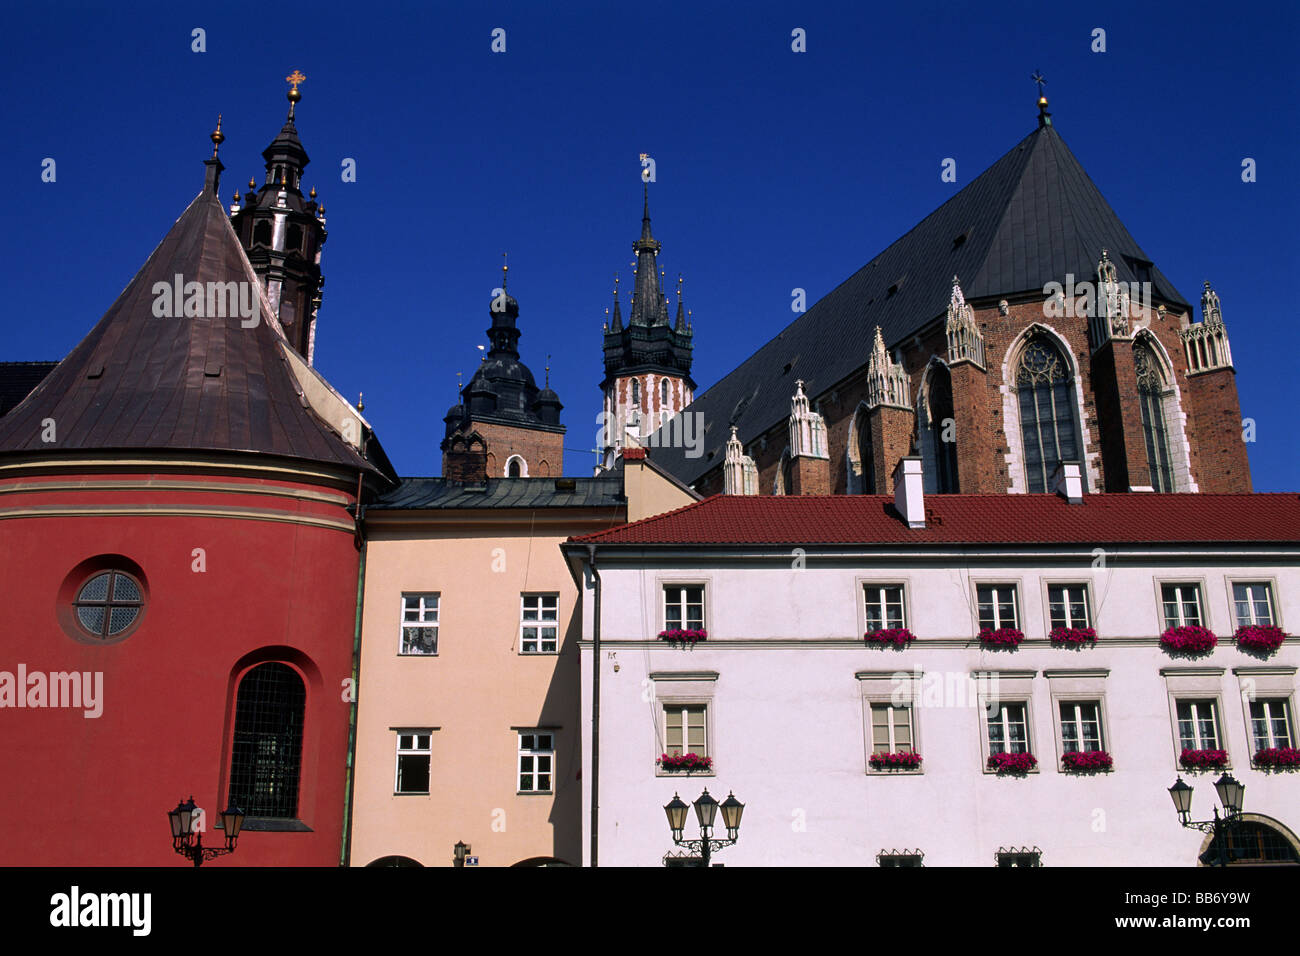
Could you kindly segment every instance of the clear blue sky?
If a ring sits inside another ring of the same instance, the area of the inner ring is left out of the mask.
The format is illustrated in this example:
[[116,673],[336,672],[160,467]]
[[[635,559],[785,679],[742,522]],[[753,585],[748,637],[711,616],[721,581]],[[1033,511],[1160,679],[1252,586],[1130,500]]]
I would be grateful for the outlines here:
[[[402,474],[437,474],[443,414],[455,399],[457,371],[473,373],[503,252],[510,251],[510,291],[520,300],[523,358],[539,378],[551,352],[551,381],[565,405],[567,473],[590,474],[602,375],[601,329],[616,270],[627,285],[641,211],[640,152],[656,158],[651,212],[668,276],[683,272],[696,330],[694,376],[703,390],[791,321],[791,288],[804,287],[814,302],[966,184],[1035,126],[1033,70],[1044,72],[1056,127],[1144,249],[1193,303],[1207,277],[1222,295],[1244,414],[1258,423],[1250,454],[1256,490],[1300,490],[1295,413],[1300,408],[1297,189],[1298,17],[1294,3],[1128,5],[1124,4],[460,3],[285,5],[26,4],[5,10],[0,166],[6,189],[0,285],[7,318],[0,360],[61,358],[97,321],[200,187],[215,115],[224,113],[223,197],[263,169],[260,154],[285,118],[284,76],[296,68],[307,74],[297,124],[312,161],[304,179],[327,203],[326,286],[315,355],[318,368],[348,398],[364,390],[366,413]],[[957,185],[939,179],[944,157],[957,159]],[[57,160],[57,183],[41,183],[42,158]],[[356,158],[357,182],[340,182],[342,158]],[[1241,182],[1242,158],[1256,159],[1258,182]],[[807,30],[807,53],[791,52],[791,30]],[[506,29],[506,53],[490,52],[493,28]],[[1106,53],[1090,52],[1093,28],[1106,29]],[[206,53],[191,52],[192,28],[206,29]]]

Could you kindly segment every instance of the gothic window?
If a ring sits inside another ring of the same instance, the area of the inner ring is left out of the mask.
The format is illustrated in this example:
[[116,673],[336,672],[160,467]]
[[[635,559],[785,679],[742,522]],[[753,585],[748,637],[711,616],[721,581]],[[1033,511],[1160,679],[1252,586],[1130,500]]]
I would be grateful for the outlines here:
[[1160,363],[1150,345],[1142,340],[1134,344],[1134,359],[1137,381],[1140,412],[1151,482],[1156,492],[1171,492],[1175,490],[1169,447],[1169,437],[1163,407],[1165,387],[1165,382]]
[[507,464],[506,477],[527,477],[527,469],[526,462],[519,455],[514,455],[509,458]]
[[923,470],[927,493],[955,493],[959,490],[958,483],[953,401],[950,371],[940,362],[936,362],[930,367],[923,411],[920,420],[923,457],[927,466]]
[[875,494],[874,460],[869,413],[865,406],[860,406],[855,416],[852,433],[848,449],[849,467],[847,492],[851,494]]
[[271,661],[254,667],[241,680],[237,696],[229,795],[231,801],[251,817],[293,818],[297,816],[305,698],[305,686],[300,676],[286,664]]
[[661,379],[661,400],[664,407],[668,406],[669,398],[669,383],[667,379]]
[[1078,428],[1074,406],[1074,384],[1067,359],[1045,335],[1035,335],[1025,346],[1017,363],[1015,377],[1018,396],[1028,491],[1045,492],[1054,470],[1062,461],[1078,461],[1081,457]]
[[640,402],[640,389],[639,380],[633,378],[631,385],[631,401],[633,405],[638,405]]
[[784,495],[789,493],[791,481],[792,462],[788,447],[782,454],[774,480],[773,495]]

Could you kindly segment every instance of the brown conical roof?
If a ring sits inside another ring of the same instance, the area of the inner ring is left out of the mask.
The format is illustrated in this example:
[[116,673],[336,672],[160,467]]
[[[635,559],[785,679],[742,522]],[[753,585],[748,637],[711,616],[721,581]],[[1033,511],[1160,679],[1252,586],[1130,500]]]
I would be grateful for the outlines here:
[[[100,321],[28,397],[0,420],[0,454],[147,450],[252,452],[376,471],[341,435],[349,427],[341,421],[332,428],[309,402],[309,397],[333,416],[336,399],[341,420],[353,410],[312,370],[291,365],[286,339],[218,198],[205,191],[191,203]],[[157,283],[172,289],[179,275],[181,283],[199,282],[205,291],[203,316],[159,317]],[[209,283],[239,283],[237,295],[252,305],[252,317],[222,316],[205,294]],[[55,442],[44,441],[52,418]]]

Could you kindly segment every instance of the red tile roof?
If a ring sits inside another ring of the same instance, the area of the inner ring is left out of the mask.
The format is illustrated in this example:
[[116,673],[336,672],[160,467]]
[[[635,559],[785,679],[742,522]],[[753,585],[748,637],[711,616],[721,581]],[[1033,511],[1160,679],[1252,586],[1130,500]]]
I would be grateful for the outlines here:
[[926,528],[910,529],[897,513],[891,496],[748,496],[716,495],[668,513],[570,540],[600,544],[792,545],[929,544],[1149,544],[1268,543],[1300,544],[1300,495],[1293,493],[1253,494],[1158,494],[1141,492],[1087,495],[1074,506],[1055,494],[967,494],[926,496]]

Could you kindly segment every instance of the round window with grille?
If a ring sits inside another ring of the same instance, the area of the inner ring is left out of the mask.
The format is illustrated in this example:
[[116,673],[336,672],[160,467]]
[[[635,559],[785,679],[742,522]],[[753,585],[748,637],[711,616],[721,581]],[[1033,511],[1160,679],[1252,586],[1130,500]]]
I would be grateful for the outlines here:
[[123,637],[133,628],[142,614],[144,601],[140,584],[132,574],[119,570],[106,570],[94,574],[79,588],[73,604],[77,624],[87,635],[105,640]]

